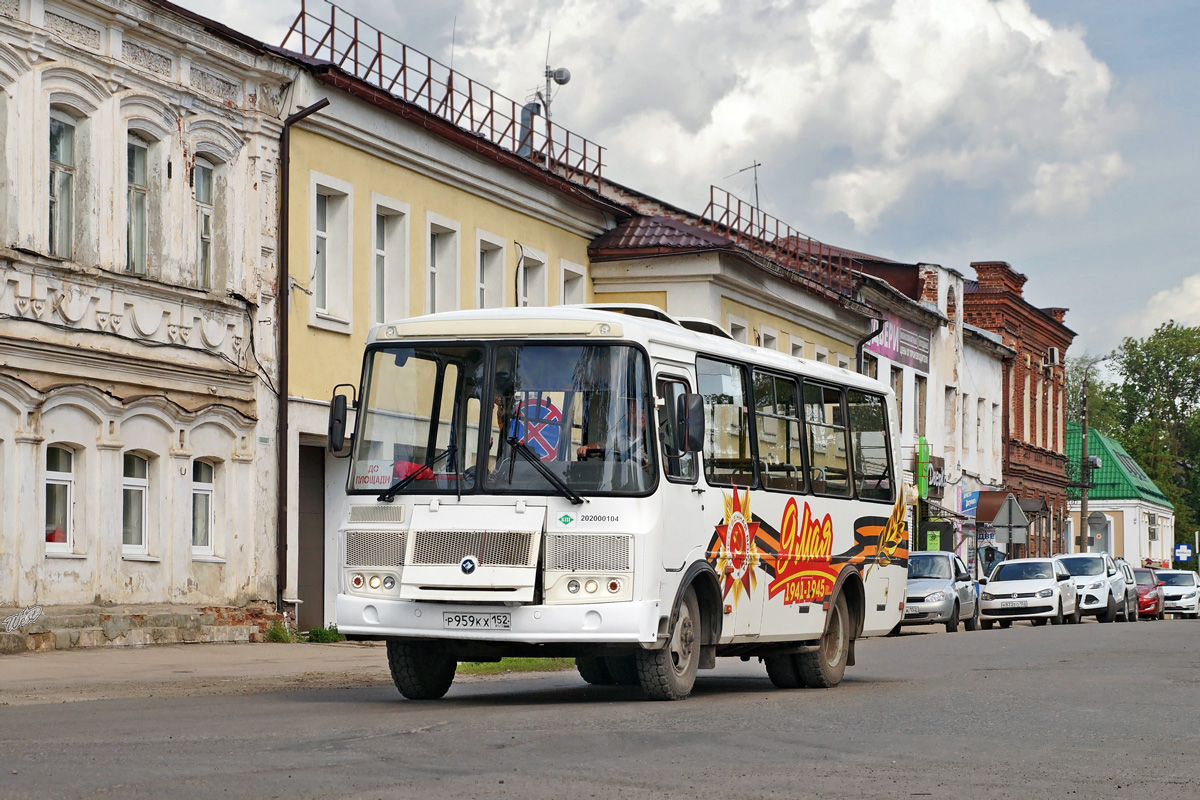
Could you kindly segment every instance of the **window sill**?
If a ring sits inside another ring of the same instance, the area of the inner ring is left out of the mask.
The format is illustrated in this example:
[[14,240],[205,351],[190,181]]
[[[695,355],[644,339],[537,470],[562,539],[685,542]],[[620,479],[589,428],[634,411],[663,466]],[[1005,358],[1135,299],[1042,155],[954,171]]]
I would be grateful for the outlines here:
[[160,563],[162,558],[147,555],[135,554],[122,554],[122,560],[126,561],[152,563]]
[[211,555],[193,554],[191,560],[194,562],[208,563],[223,564],[227,563],[225,559]]
[[49,551],[45,553],[45,558],[58,559],[86,559],[88,554],[82,554],[70,552],[49,552]]
[[317,312],[313,311],[308,322],[310,327],[317,328],[337,333],[347,334],[351,334],[353,331],[350,321],[327,313]]

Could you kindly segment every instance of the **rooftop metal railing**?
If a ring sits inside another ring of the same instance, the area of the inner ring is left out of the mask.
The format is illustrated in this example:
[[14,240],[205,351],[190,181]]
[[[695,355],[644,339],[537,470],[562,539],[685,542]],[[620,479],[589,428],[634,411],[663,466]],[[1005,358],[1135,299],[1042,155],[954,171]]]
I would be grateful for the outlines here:
[[328,20],[311,11],[308,0],[301,0],[301,9],[281,45],[311,58],[325,61],[386,92],[527,159],[567,179],[600,190],[603,148],[539,115],[525,114],[526,124],[522,125],[523,104],[502,95],[382,32],[328,0],[321,0],[329,10]]

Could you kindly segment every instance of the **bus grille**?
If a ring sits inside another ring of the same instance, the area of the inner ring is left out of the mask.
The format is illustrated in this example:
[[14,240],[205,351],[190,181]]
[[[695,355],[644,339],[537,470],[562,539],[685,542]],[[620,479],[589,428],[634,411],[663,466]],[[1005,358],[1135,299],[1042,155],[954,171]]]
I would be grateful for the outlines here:
[[350,507],[349,518],[350,523],[403,523],[405,506],[398,504],[375,503],[370,505],[355,505]]
[[623,572],[631,571],[633,538],[627,535],[548,535],[546,543],[546,570],[580,571]]
[[476,557],[481,565],[492,566],[534,566],[533,534],[529,532],[507,531],[416,531],[412,564],[427,565],[457,565],[468,556]]
[[346,531],[346,567],[403,567],[405,552],[405,533],[401,531],[352,531]]

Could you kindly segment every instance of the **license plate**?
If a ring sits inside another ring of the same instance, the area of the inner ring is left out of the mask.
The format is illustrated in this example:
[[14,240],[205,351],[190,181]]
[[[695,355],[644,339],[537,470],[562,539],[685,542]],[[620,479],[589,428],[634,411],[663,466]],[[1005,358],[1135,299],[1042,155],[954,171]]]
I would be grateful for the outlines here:
[[1000,608],[1023,608],[1028,606],[1028,600],[1009,600],[1000,602]]
[[455,613],[443,612],[444,628],[491,629],[501,629],[506,630],[510,628],[510,613],[483,614]]

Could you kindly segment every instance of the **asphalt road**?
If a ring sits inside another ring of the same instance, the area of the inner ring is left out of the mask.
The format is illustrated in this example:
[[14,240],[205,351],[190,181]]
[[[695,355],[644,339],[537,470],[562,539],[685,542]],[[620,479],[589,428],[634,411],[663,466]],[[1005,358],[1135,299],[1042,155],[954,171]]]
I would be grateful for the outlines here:
[[962,798],[1195,797],[1200,773],[1200,621],[1032,627],[1022,622],[1010,629],[948,635],[930,630],[859,643],[858,662],[838,689],[783,691],[772,688],[760,663],[721,660],[716,671],[702,672],[693,697],[678,703],[644,702],[635,689],[588,687],[572,672],[460,681],[441,702],[404,701],[390,686],[300,690],[239,695],[127,698],[0,708],[0,797],[558,798],[957,797]]

